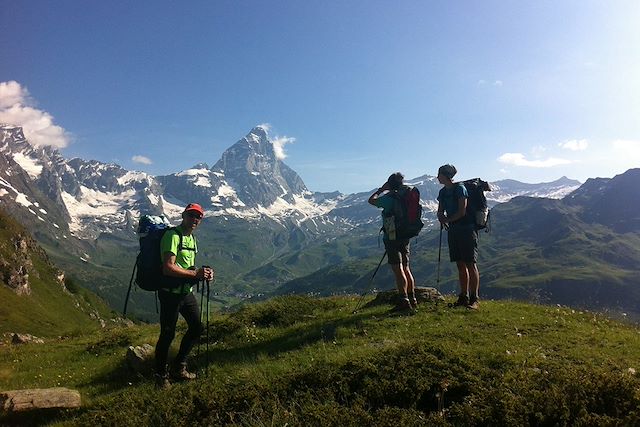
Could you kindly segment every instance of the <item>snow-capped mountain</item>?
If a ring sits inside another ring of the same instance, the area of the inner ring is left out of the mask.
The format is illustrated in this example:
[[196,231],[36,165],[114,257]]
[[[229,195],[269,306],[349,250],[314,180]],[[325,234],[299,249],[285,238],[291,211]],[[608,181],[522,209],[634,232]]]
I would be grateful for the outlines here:
[[[82,239],[95,238],[104,232],[130,231],[138,217],[145,213],[164,214],[175,220],[187,202],[201,203],[210,215],[225,218],[233,217],[255,222],[265,218],[288,227],[300,227],[312,233],[331,231],[339,233],[361,224],[377,221],[380,213],[365,202],[371,192],[348,194],[311,192],[305,185],[300,176],[277,157],[266,128],[258,126],[226,150],[218,161],[210,168],[205,162],[171,175],[154,177],[142,172],[128,171],[117,165],[76,158],[67,160],[55,149],[48,147],[33,147],[25,138],[20,127],[0,125],[0,205],[19,216],[19,209],[27,209],[36,225],[48,227],[64,238],[69,233]],[[552,183],[526,184],[510,180],[493,183],[493,191],[486,194],[491,204],[503,202],[520,195],[561,198],[579,186],[579,182],[563,178]],[[419,188],[427,222],[433,220],[437,206],[436,197],[441,186],[433,176],[424,175],[406,182]]]
[[572,180],[564,176],[559,179],[549,183],[529,184],[509,179],[497,181],[491,184],[493,190],[486,194],[489,205],[506,202],[517,196],[539,197],[544,198],[561,199],[578,188],[582,184],[578,181]]
[[158,181],[162,184],[164,200],[176,202],[180,206],[189,201],[198,201],[212,216],[228,216],[252,219],[267,217],[277,220],[285,218],[295,218],[299,221],[322,216],[335,207],[336,200],[317,197],[309,191],[298,174],[276,157],[273,145],[269,138],[266,129],[259,126],[252,129],[249,134],[227,149],[213,167],[209,168],[205,163],[196,165],[190,169],[166,176],[158,177]]
[[117,165],[85,160],[77,158],[65,160],[58,151],[50,147],[34,147],[25,139],[21,128],[3,125],[0,128],[0,163],[3,171],[0,175],[0,200],[10,211],[15,210],[17,204],[28,210],[39,220],[48,224],[51,220],[50,214],[54,214],[62,223],[53,222],[54,227],[81,237],[94,236],[98,233],[124,227],[130,222],[131,213],[154,205],[157,198],[153,195],[161,190],[154,177],[141,172],[130,172]]

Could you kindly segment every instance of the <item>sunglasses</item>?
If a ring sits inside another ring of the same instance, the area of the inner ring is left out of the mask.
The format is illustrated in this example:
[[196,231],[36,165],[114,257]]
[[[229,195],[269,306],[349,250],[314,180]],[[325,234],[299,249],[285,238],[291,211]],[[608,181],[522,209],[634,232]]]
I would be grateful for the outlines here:
[[200,219],[204,218],[202,217],[204,216],[196,212],[190,211],[191,212],[187,212],[187,215],[192,218]]

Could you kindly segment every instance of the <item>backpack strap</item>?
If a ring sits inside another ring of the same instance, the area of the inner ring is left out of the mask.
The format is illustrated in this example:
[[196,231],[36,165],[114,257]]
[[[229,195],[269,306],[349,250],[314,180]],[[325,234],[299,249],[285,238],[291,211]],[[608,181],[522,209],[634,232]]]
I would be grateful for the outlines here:
[[188,248],[184,247],[183,242],[183,235],[179,228],[177,227],[172,227],[168,230],[174,230],[179,237],[179,244],[178,249],[179,251],[186,250],[192,250],[197,253],[197,243],[196,238],[193,234],[192,236],[194,244],[194,248]]
[[169,230],[171,230],[175,232],[179,237],[179,240],[178,251],[180,251],[184,249],[183,246],[183,235],[181,231],[180,231],[178,227],[170,227]]

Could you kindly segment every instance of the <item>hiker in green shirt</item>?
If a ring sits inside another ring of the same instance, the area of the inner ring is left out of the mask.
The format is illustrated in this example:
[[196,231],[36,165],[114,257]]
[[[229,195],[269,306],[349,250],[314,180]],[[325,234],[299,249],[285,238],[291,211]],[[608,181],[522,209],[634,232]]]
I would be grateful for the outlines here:
[[171,373],[174,379],[181,380],[192,380],[197,376],[187,370],[187,356],[198,340],[203,330],[197,300],[192,291],[193,285],[201,280],[213,280],[215,271],[209,267],[195,268],[195,258],[197,251],[196,239],[193,233],[203,218],[204,212],[200,204],[190,203],[186,207],[182,214],[182,221],[180,225],[164,233],[160,245],[162,261],[163,284],[167,286],[162,288],[158,291],[158,298],[160,302],[160,323],[161,329],[155,352],[157,385],[163,388],[168,387],[170,373],[167,364],[169,348],[175,336],[176,325],[179,313],[186,320],[188,328],[181,342],[179,351],[172,365]]

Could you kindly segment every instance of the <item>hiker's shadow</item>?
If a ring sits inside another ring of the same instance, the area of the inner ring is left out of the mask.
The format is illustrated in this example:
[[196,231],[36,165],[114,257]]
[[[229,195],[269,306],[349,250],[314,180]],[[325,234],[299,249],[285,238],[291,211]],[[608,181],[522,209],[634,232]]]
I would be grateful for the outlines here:
[[[355,328],[354,334],[366,334],[364,327],[365,321],[375,317],[381,317],[386,315],[373,311],[368,310],[355,313],[345,318],[334,320],[319,320],[315,322],[295,323],[287,328],[286,332],[277,335],[270,339],[256,341],[252,342],[248,340],[246,344],[236,344],[229,348],[214,348],[217,344],[213,342],[208,353],[204,351],[199,353],[196,349],[196,355],[194,359],[199,366],[205,366],[209,364],[223,365],[240,362],[251,362],[265,356],[271,357],[296,350],[320,342],[334,344],[338,338],[337,334],[339,328]],[[206,333],[202,338],[201,346],[206,345]]]
[[[346,317],[338,319],[319,319],[315,321],[294,323],[286,328],[286,330],[272,338],[262,340],[258,339],[252,340],[251,336],[247,336],[247,343],[235,341],[226,348],[215,341],[237,332],[227,330],[217,333],[210,329],[209,345],[209,352],[201,348],[207,344],[206,332],[202,337],[199,352],[196,348],[194,360],[200,368],[211,364],[222,365],[243,362],[250,363],[265,356],[271,357],[296,350],[320,342],[330,345],[339,344],[338,329],[351,329],[352,336],[367,336],[367,325],[371,319],[382,319],[402,316],[389,310],[392,306],[391,302],[384,299],[372,300],[362,306],[360,310]],[[438,300],[423,301],[420,312],[438,313],[445,305]],[[217,325],[212,325],[211,329],[215,329]],[[240,324],[240,328],[247,325]]]

